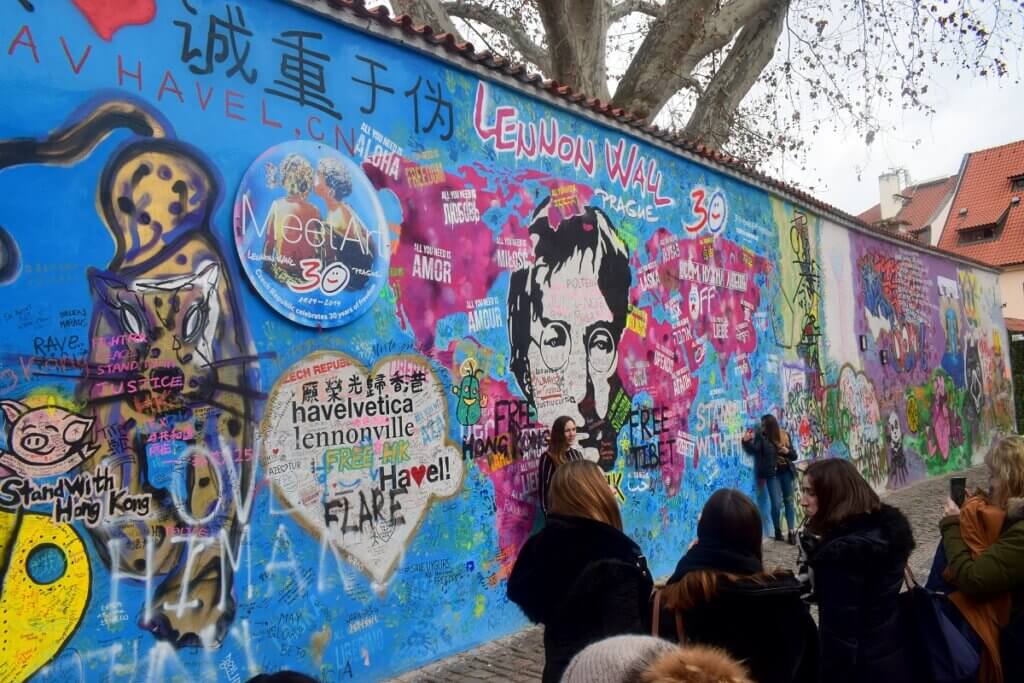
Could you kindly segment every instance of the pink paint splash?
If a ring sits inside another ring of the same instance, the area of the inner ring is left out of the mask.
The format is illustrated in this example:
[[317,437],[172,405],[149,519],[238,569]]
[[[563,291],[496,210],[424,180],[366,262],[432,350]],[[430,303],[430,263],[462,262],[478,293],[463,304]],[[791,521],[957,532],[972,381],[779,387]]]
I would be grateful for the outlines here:
[[[511,570],[520,549],[531,533],[539,515],[539,501],[536,487],[539,462],[539,452],[532,452],[529,457],[512,460],[495,455],[484,454],[472,460],[492,484],[495,504],[495,526],[497,530],[499,549],[497,560],[498,566],[491,582],[505,578]],[[488,381],[486,389],[488,403],[477,425],[469,430],[464,430],[464,434],[473,434],[477,438],[498,440],[503,434],[495,433],[495,408],[502,401],[519,401],[521,397],[512,395],[506,382]],[[544,429],[544,425],[530,424],[529,429]]]
[[[756,352],[757,338],[753,317],[761,298],[756,276],[769,273],[770,263],[726,239],[681,239],[661,228],[642,246],[647,258],[642,262],[639,254],[634,254],[632,266],[638,275],[630,293],[634,314],[646,319],[645,334],[627,328],[620,345],[620,375],[629,394],[648,393],[656,406],[672,407],[679,456],[670,463],[662,463],[662,475],[672,496],[678,489],[685,463],[682,452],[689,434],[688,415],[698,393],[701,370],[711,349],[716,353],[720,379],[726,385],[736,377],[729,372],[730,364],[739,368],[739,380],[745,384],[753,377],[748,357]],[[655,308],[660,306],[662,320],[655,320]],[[693,468],[698,464],[698,452],[693,450]]]
[[[447,225],[441,202],[436,201],[441,193],[475,189],[475,206],[481,217],[493,203],[509,199],[500,193],[479,189],[469,177],[464,181],[447,173],[444,183],[416,188],[405,182],[406,170],[416,164],[402,159],[398,182],[368,165],[363,166],[375,187],[390,189],[400,201],[403,215],[401,239],[393,249],[391,269],[401,269],[402,275],[391,278],[398,292],[399,305],[411,314],[400,317],[407,321],[422,350],[433,353],[437,323],[450,315],[467,312],[467,302],[486,297],[501,270],[494,260],[495,242],[476,221]],[[450,253],[450,260],[419,252],[416,245],[438,247]],[[424,265],[431,268],[423,273]]]

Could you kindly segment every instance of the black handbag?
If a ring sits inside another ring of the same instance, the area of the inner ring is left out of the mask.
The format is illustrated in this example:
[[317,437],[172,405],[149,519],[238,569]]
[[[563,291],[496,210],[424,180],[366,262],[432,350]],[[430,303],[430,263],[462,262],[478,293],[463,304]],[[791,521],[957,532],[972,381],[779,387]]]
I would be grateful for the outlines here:
[[1024,681],[1024,613],[1020,613],[1002,628],[1000,635],[1000,653],[1005,681]]

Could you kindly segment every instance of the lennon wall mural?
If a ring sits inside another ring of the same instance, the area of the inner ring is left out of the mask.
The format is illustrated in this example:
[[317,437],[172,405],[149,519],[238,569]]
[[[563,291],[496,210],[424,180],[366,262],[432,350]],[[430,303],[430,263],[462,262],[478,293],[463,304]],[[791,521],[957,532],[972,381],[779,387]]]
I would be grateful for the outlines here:
[[585,456],[600,464],[656,574],[667,574],[694,534],[697,513],[712,491],[729,485],[756,494],[751,462],[739,449],[740,434],[764,412],[778,413],[804,458],[848,457],[878,489],[893,488],[977,462],[995,435],[1011,430],[1012,404],[1005,334],[994,273],[844,228],[743,182],[523,93],[281,1],[131,0],[119,2],[2,2],[0,78],[8,103],[0,128],[0,312],[5,326],[0,362],[0,681],[240,681],[287,666],[329,681],[379,679],[513,631],[526,622],[505,597],[505,580],[522,543],[539,524],[536,468],[554,418],[571,415]]

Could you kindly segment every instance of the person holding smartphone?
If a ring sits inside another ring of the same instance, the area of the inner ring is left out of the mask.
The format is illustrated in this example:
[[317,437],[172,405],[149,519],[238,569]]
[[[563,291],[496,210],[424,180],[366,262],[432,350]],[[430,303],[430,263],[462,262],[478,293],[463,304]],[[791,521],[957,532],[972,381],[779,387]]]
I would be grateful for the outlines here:
[[[940,526],[946,565],[941,577],[954,589],[948,596],[981,642],[982,666],[978,679],[982,682],[1024,681],[1024,437],[1008,436],[997,441],[985,457],[990,486],[989,492],[967,497],[959,504],[954,499],[965,490],[965,480],[956,477],[951,483],[951,497],[946,502]],[[936,564],[942,559],[937,553]]]
[[[749,454],[753,456],[755,473],[760,486],[766,486],[770,500],[775,539],[779,541],[787,540],[793,546],[796,542],[796,528],[794,494],[795,471],[793,463],[798,457],[789,434],[781,428],[774,415],[768,414],[763,416],[759,430],[748,429],[742,438],[742,447]],[[788,535],[784,540],[781,523],[781,516],[783,505],[785,509]]]

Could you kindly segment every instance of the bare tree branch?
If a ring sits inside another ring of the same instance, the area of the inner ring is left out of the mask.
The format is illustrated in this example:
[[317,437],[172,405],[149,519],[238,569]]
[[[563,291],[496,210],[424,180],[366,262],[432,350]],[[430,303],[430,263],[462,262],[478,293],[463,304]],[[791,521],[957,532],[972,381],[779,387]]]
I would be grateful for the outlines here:
[[768,7],[784,5],[788,8],[788,0],[732,0],[716,10],[715,0],[671,0],[666,4],[663,16],[654,22],[647,36],[620,82],[613,101],[615,105],[640,114],[649,123],[675,93],[693,83],[693,71],[708,54],[727,45],[739,29]]
[[[715,0],[671,0],[666,6],[662,17],[654,21],[648,33],[619,83],[612,104],[643,117],[646,121],[651,121],[667,100],[664,94],[667,90],[666,81],[674,73],[679,59],[696,42],[708,15],[714,10]],[[689,72],[679,75],[690,76]]]
[[524,30],[522,23],[511,17],[504,15],[493,8],[476,3],[463,0],[455,0],[441,3],[441,7],[446,11],[448,16],[482,23],[506,36],[515,48],[528,61],[536,65],[540,70],[546,74],[550,72],[550,62],[548,52],[543,48],[535,43]]
[[[877,130],[880,107],[889,104],[931,112],[926,96],[934,73],[947,69],[978,77],[1011,77],[1019,83],[1018,56],[1024,48],[1024,0],[952,0],[947,3],[923,3],[913,0],[784,0],[391,0],[392,8],[465,40],[460,31],[503,54],[514,54],[536,65],[544,74],[583,93],[608,99],[609,64],[628,64],[624,74],[616,67],[617,89],[612,103],[651,122],[677,94],[687,91],[670,118],[692,138],[763,163],[766,148],[781,154],[797,149],[809,129],[814,134],[824,126],[849,127],[871,139]],[[767,85],[754,107],[744,97],[758,79]],[[779,40],[785,53],[772,62],[773,42]],[[824,116],[805,116],[819,106],[829,109]],[[793,112],[779,120],[779,103]],[[776,115],[774,121],[764,118],[758,107]],[[778,22],[788,23],[789,32],[781,35]]]
[[652,0],[624,0],[612,6],[610,17],[610,22],[613,23],[620,20],[633,13],[640,13],[657,18],[661,17],[664,11],[664,6],[657,3]]
[[[688,56],[692,64],[691,70],[706,56],[714,51],[725,47],[742,27],[746,26],[749,21],[770,6],[780,4],[779,0],[731,0],[710,17],[709,21],[705,23],[701,39],[694,43],[688,52]],[[784,3],[788,6],[788,0]]]
[[454,24],[449,15],[442,6],[441,0],[392,0],[392,5],[396,13],[409,15],[415,22],[429,26],[438,31],[452,34],[461,41],[465,40]]
[[741,31],[727,58],[716,72],[698,101],[683,132],[684,136],[713,149],[721,149],[730,138],[737,110],[741,102],[773,57],[778,39],[782,32],[789,6],[789,0],[780,0],[752,19]]

